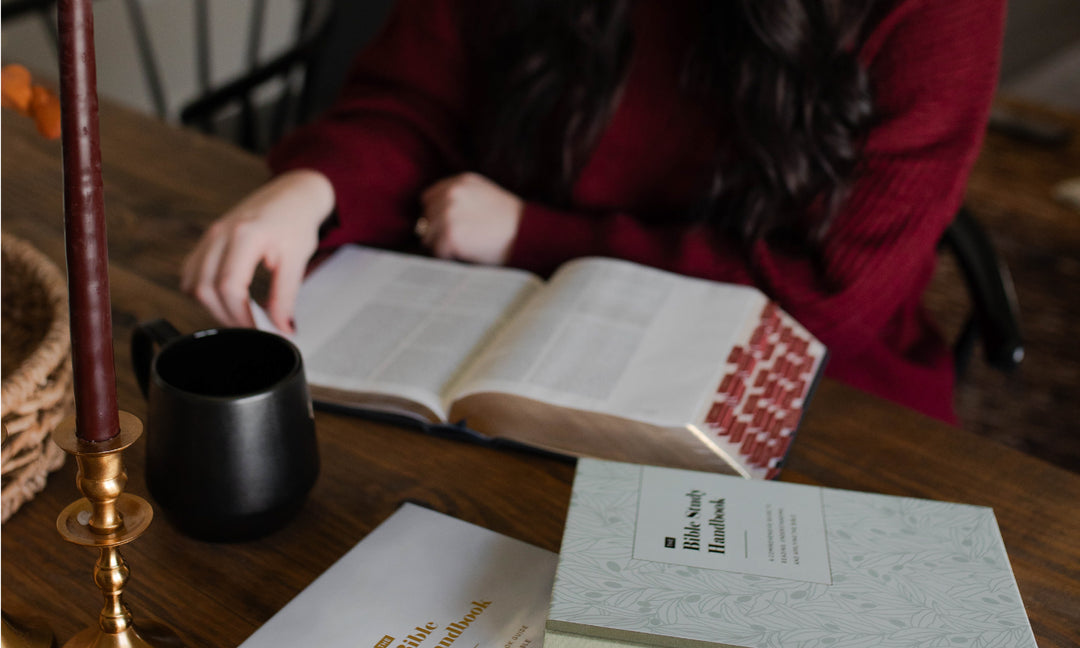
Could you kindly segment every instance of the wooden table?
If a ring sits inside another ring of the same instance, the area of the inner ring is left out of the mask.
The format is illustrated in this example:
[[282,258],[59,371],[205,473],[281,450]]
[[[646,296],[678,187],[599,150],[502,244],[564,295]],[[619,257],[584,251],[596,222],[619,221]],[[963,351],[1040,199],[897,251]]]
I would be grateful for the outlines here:
[[[316,418],[323,462],[321,475],[299,520],[269,538],[244,544],[210,545],[180,536],[165,519],[156,519],[147,534],[123,550],[133,574],[124,595],[137,620],[151,618],[172,626],[192,646],[236,646],[405,500],[419,500],[452,515],[557,551],[573,473],[572,465],[531,455],[496,451],[320,412]],[[815,397],[782,478],[789,481],[993,506],[1037,637],[1044,648],[1080,644],[1080,476],[826,380]],[[227,145],[106,105],[101,116],[120,407],[143,417],[146,410],[131,373],[128,342],[132,327],[139,320],[165,315],[184,332],[213,324],[200,308],[177,290],[179,260],[212,219],[267,177],[260,161]],[[91,579],[94,551],[64,544],[54,527],[60,509],[78,497],[74,484],[74,462],[70,460],[37,498],[22,508],[3,528],[2,600],[4,611],[17,617],[42,616],[62,641],[95,622],[102,601]],[[2,230],[30,241],[63,267],[63,238],[59,144],[39,139],[28,120],[3,112]],[[146,497],[141,440],[126,454],[130,491]]]

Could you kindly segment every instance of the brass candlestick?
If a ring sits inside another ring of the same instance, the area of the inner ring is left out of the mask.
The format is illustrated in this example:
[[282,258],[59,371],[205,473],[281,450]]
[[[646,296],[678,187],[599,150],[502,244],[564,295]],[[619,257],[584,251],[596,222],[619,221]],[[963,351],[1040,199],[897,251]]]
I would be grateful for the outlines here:
[[121,453],[141,436],[142,422],[132,414],[119,411],[120,433],[112,439],[91,443],[76,436],[75,418],[66,418],[53,435],[56,442],[63,450],[75,456],[78,464],[77,487],[86,496],[67,506],[58,517],[57,529],[67,542],[100,549],[100,555],[94,570],[94,580],[104,595],[105,604],[99,616],[99,623],[79,633],[65,644],[65,648],[149,648],[153,645],[181,645],[174,635],[160,627],[141,624],[142,631],[137,631],[130,612],[122,599],[122,593],[129,576],[129,570],[117,548],[136,539],[149,527],[153,514],[151,506],[145,499],[124,492],[127,476]]

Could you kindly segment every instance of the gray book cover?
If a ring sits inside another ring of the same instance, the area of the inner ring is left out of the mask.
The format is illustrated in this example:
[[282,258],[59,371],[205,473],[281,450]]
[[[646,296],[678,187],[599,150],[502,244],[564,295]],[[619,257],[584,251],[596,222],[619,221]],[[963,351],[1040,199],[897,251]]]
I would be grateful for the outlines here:
[[546,646],[560,648],[611,645],[647,646],[830,647],[927,647],[934,646],[1023,647],[1036,645],[991,508],[739,478],[725,475],[583,459],[578,466],[548,618]]

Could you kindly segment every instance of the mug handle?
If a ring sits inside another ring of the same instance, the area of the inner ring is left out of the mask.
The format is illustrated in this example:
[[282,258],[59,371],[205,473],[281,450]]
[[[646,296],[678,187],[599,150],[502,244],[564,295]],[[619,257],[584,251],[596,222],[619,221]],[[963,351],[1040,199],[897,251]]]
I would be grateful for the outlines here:
[[132,333],[131,346],[131,355],[133,367],[137,381],[144,397],[148,396],[151,365],[155,354],[155,345],[159,348],[172,339],[180,336],[179,332],[174,326],[164,319],[156,319],[138,324]]

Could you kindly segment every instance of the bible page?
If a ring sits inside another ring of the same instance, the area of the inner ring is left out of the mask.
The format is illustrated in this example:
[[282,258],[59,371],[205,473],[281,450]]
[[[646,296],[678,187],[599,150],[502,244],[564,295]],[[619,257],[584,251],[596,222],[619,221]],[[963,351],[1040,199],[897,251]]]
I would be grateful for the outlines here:
[[561,406],[619,416],[662,426],[682,426],[692,421],[719,384],[726,359],[735,341],[744,336],[767,301],[764,295],[753,288],[690,278],[620,260],[591,258],[566,263],[484,351],[454,387],[455,398],[486,392],[506,392]]
[[296,334],[290,338],[301,350],[309,384],[346,392],[381,394],[413,400],[445,419],[445,390],[462,366],[499,327],[513,310],[542,284],[538,278],[524,271],[477,266],[355,246],[344,246],[317,267],[303,283],[295,310]]

